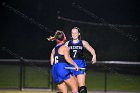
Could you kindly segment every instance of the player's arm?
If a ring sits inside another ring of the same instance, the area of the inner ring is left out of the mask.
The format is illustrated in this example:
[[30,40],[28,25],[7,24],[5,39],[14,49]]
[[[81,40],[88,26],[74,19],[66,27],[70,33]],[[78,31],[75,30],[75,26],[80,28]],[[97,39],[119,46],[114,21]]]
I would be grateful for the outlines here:
[[77,70],[79,70],[79,67],[77,65],[72,59],[69,54],[69,48],[67,46],[63,46],[64,48],[63,52],[64,54],[65,59],[69,64],[73,65],[76,69]]
[[96,63],[96,55],[95,51],[90,45],[87,41],[82,40],[83,46],[91,53],[93,57],[92,58],[92,62],[95,63]]
[[51,53],[50,60],[50,64],[53,65],[54,61],[54,48]]

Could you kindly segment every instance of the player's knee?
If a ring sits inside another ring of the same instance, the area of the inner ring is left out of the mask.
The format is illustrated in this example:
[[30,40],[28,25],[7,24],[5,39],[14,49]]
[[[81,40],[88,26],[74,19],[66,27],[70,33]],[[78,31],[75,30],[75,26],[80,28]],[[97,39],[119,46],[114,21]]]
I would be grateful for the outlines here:
[[79,93],[87,93],[87,87],[85,86],[81,86],[79,89]]

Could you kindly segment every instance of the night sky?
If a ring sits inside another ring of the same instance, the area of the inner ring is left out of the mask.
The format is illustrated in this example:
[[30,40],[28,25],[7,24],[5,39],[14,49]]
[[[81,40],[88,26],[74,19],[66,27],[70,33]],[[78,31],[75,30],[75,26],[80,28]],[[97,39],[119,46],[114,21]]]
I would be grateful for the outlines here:
[[[67,37],[70,37],[70,31],[73,26],[77,26],[81,28],[84,40],[85,38],[95,49],[98,55],[97,56],[98,60],[109,60],[140,61],[140,43],[139,45],[140,39],[140,4],[138,0],[2,0],[0,7],[1,14],[0,15],[0,49],[1,47],[0,54],[0,58],[4,59],[8,58],[12,58],[12,59],[16,58],[15,55],[9,53],[6,49],[7,49],[18,55],[28,59],[47,59],[48,61],[51,51],[55,44],[55,42],[49,42],[45,39],[53,34],[57,29],[64,30],[65,33],[67,33]],[[119,25],[120,26],[124,25],[127,27],[121,28],[125,31],[124,33],[116,32],[111,32],[110,28],[98,26],[76,23],[72,23],[63,19],[58,19],[58,16],[69,19],[78,21],[83,22],[102,24],[106,25],[111,24]],[[93,32],[89,32],[86,30],[94,30]],[[121,54],[118,50],[123,52],[121,56]],[[94,38],[87,38],[92,36]],[[128,34],[129,32],[129,36],[127,36]],[[65,31],[68,30],[69,32]]]

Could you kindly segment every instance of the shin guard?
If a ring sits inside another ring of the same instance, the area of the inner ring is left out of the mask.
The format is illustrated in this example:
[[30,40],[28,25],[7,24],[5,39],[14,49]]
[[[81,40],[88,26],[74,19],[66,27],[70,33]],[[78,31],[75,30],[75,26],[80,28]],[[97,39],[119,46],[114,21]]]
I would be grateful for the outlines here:
[[79,89],[79,93],[87,93],[87,87],[85,86],[81,86]]

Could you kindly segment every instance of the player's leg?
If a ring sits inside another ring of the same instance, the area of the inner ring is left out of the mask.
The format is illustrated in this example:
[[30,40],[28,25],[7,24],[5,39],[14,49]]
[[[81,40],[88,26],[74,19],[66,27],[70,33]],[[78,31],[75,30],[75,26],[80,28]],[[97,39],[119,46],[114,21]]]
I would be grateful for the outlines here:
[[85,82],[86,74],[80,74],[76,76],[77,78],[78,86],[80,87],[81,86],[85,86]]
[[78,93],[78,87],[77,82],[74,76],[71,76],[70,79],[65,80],[66,84],[71,88],[72,92],[73,93]]
[[79,88],[79,93],[87,93],[87,87],[85,86],[85,82],[86,74],[81,74],[77,75],[77,80]]
[[59,92],[56,93],[68,93],[66,84],[65,83],[64,81],[63,83],[59,84],[57,84],[57,87]]

